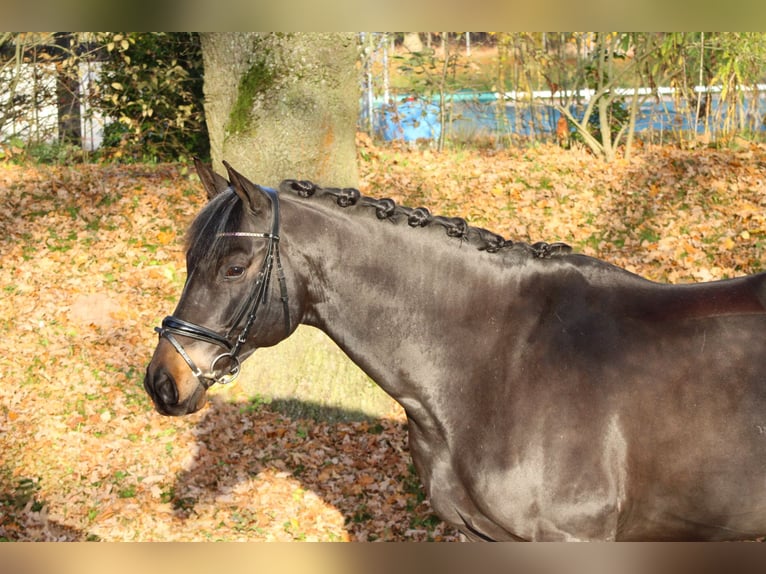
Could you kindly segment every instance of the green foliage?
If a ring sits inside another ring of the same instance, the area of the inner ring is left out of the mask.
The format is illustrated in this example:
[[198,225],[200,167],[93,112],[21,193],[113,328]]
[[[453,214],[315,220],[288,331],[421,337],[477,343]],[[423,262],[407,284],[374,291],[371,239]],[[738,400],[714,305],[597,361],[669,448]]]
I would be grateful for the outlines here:
[[1,32],[0,37],[0,160],[23,161],[34,157],[28,148],[49,143],[57,138],[57,123],[42,121],[41,110],[57,103],[57,80],[74,60],[67,49],[57,45],[52,34],[24,32],[19,33]]
[[456,91],[465,87],[464,82],[458,82],[458,71],[467,68],[466,62],[461,62],[459,53],[455,52],[444,54],[438,53],[433,49],[426,49],[422,51],[405,53],[394,58],[402,62],[399,69],[402,73],[409,75],[411,89],[417,94],[429,97],[445,90]]
[[78,146],[68,143],[57,143],[35,142],[29,144],[26,150],[26,157],[22,156],[25,159],[30,159],[35,162],[41,164],[64,165],[82,160],[83,153],[82,149]]
[[[763,33],[699,32],[677,32],[666,35],[661,46],[663,67],[670,84],[678,90],[677,107],[686,109],[691,122],[699,125],[707,135],[714,135],[717,144],[725,147],[731,144],[738,135],[751,137],[761,129],[763,120],[758,108],[758,98],[751,98],[749,90],[763,81],[766,56],[766,37]],[[720,87],[720,93],[713,96],[695,91],[697,85]]]
[[203,65],[199,36],[191,33],[103,33],[98,36],[107,57],[97,86],[96,103],[106,116],[116,120],[106,126],[103,147],[104,156],[126,161],[172,161],[194,155],[205,158],[209,155],[209,146],[203,108]]
[[450,50],[450,40],[449,33],[444,33],[441,54],[432,48],[411,52],[395,58],[402,61],[399,68],[401,72],[409,75],[413,91],[428,100],[438,96],[440,131],[438,150],[444,149],[446,139],[451,129],[452,122],[455,118],[453,113],[452,102],[447,95],[466,89],[466,78],[458,76],[460,71],[464,72],[469,69],[468,63],[461,59],[461,55],[453,46]]
[[[630,112],[622,100],[613,99],[608,102],[607,109],[607,123],[612,141],[616,141],[618,135],[628,123],[630,119]],[[603,145],[604,141],[600,121],[600,109],[596,107],[587,119],[587,126],[589,131],[599,144]],[[577,141],[584,144],[585,140],[581,131],[574,131],[570,136],[573,141]]]
[[[656,75],[659,70],[651,66],[661,53],[660,35],[653,33],[644,34],[632,33],[595,33],[584,35],[574,34],[572,38],[578,50],[573,75],[561,74],[556,76],[563,84],[551,81],[551,91],[560,94],[554,105],[575,129],[572,140],[582,142],[595,154],[608,162],[615,159],[617,147],[624,146],[625,157],[629,157],[633,139],[637,114],[641,103],[651,96],[651,92],[640,94],[637,90],[627,97],[620,93],[622,88],[638,88],[644,85],[656,86]],[[569,67],[571,50],[563,49],[564,43],[553,59],[559,69]],[[545,60],[550,59],[546,53]],[[582,95],[587,91],[589,96]]]

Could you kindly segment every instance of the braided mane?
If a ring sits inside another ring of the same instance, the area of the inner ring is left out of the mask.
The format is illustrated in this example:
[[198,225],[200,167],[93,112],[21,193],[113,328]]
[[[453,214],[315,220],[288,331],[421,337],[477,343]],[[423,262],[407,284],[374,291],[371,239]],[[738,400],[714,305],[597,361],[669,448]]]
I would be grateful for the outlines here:
[[390,198],[377,199],[364,196],[356,188],[323,188],[309,181],[285,180],[280,184],[280,192],[291,192],[303,198],[308,198],[317,195],[333,196],[337,205],[343,208],[358,205],[373,208],[378,219],[396,222],[404,219],[410,227],[425,227],[431,225],[437,225],[443,227],[449,237],[461,239],[474,246],[481,251],[492,253],[510,249],[524,251],[536,258],[546,258],[571,252],[571,247],[565,243],[557,242],[553,243],[541,242],[530,244],[508,240],[497,234],[482,228],[471,226],[463,218],[438,216],[432,215],[428,209],[423,207],[413,208],[398,205]]

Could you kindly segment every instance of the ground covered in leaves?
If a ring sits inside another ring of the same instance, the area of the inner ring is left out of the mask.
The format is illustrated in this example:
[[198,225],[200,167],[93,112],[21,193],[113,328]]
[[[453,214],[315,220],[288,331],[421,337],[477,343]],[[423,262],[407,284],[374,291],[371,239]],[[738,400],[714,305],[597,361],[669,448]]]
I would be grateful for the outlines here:
[[[246,396],[236,386],[216,391],[210,404],[200,412],[180,419],[156,415],[142,388],[143,371],[157,340],[152,329],[173,307],[183,281],[182,235],[204,198],[199,182],[183,166],[0,166],[0,325],[3,331],[0,396],[0,538],[7,540],[455,540],[455,533],[432,515],[407,452],[405,422],[400,410],[377,420],[338,423],[290,419],[257,397]],[[359,159],[362,193],[429,207],[433,213],[462,217],[514,240],[564,242],[658,281],[685,282],[731,277],[762,270],[766,240],[766,149],[755,145],[734,150],[644,148],[631,160],[604,165],[583,151],[544,147],[497,151],[467,150],[440,154],[401,147],[377,147],[361,139]]]

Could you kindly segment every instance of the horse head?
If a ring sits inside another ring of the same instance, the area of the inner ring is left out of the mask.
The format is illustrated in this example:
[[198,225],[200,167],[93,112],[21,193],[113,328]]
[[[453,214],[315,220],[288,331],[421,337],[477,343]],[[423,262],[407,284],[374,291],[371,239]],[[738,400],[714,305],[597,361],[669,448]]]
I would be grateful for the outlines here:
[[228,172],[228,180],[217,174],[196,159],[197,172],[208,194],[209,202],[196,218],[189,232],[186,253],[187,278],[176,310],[157,327],[159,341],[145,374],[144,386],[160,414],[183,415],[200,409],[205,403],[206,390],[214,383],[228,384],[239,375],[242,361],[260,347],[276,344],[295,330],[297,311],[291,312],[285,272],[279,248],[280,215],[278,194],[275,190],[255,185],[224,162]]

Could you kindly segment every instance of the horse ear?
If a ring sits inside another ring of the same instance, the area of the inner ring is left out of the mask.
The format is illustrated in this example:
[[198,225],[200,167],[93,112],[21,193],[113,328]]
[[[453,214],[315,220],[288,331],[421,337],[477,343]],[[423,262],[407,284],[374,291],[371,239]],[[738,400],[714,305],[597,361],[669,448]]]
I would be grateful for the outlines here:
[[234,170],[228,162],[223,161],[224,166],[226,167],[232,188],[247,207],[254,213],[260,213],[269,207],[270,201],[265,192],[262,188]]
[[198,175],[206,191],[209,201],[229,187],[229,182],[224,178],[213,171],[211,166],[204,164],[200,159],[195,157],[194,162]]

